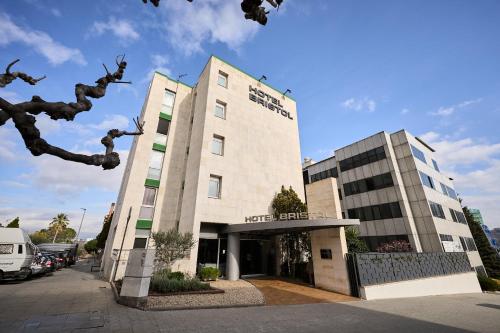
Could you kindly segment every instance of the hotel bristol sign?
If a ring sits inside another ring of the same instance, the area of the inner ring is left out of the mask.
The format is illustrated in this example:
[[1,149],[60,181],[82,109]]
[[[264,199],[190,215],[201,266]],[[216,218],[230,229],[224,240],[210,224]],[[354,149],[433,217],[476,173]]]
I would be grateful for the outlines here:
[[283,106],[278,98],[272,96],[259,89],[253,87],[249,84],[249,99],[254,102],[263,106],[268,109],[277,113],[293,121],[293,117],[291,116],[289,111],[284,110]]
[[245,217],[245,223],[262,222],[282,221],[289,220],[299,220],[316,219],[329,218],[325,214],[320,212],[316,213],[304,212],[300,212],[296,213],[283,213],[276,216],[274,215],[263,215],[249,216]]

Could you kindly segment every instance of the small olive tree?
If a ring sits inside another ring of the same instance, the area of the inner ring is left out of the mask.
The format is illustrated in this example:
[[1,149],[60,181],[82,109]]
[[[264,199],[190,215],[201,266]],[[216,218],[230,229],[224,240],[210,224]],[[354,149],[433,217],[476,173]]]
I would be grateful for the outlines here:
[[183,259],[188,255],[188,251],[192,249],[196,243],[193,238],[193,234],[189,232],[185,233],[181,233],[174,228],[167,231],[161,231],[152,233],[152,237],[155,243],[156,250],[155,253],[155,258],[158,263],[157,268],[163,267],[170,271],[173,263],[177,260]]

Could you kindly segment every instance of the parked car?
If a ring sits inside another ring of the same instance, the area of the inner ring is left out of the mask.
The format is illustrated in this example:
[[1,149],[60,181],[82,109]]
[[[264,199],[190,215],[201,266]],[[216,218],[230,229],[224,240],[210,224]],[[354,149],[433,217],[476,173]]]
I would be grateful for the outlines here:
[[46,268],[48,273],[49,272],[54,272],[57,268],[56,264],[57,265],[55,257],[52,254],[43,252],[41,254],[42,258],[42,263]]
[[35,250],[35,246],[31,241],[27,233],[19,228],[0,228],[0,279],[7,279],[11,278],[16,279],[26,279],[31,273],[31,264],[33,261]]
[[78,244],[59,243],[43,243],[38,245],[39,249],[44,252],[49,252],[56,255],[57,258],[61,252],[63,256],[65,263],[65,267],[68,267],[76,263],[76,256]]
[[35,255],[34,259],[31,265],[31,276],[34,276],[44,274],[47,272],[47,269],[43,262],[43,257],[39,255]]

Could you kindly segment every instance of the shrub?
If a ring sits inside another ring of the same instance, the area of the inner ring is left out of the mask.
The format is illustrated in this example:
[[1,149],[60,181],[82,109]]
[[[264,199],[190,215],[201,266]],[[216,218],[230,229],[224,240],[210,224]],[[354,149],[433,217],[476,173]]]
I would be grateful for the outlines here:
[[405,240],[395,240],[381,245],[375,250],[380,253],[402,252],[412,252],[412,248],[409,242]]
[[185,278],[185,274],[182,272],[177,271],[175,272],[170,272],[167,274],[167,278],[169,279],[180,280],[184,280]]
[[203,267],[200,271],[200,275],[201,279],[205,281],[216,280],[218,279],[220,273],[219,269],[218,269],[214,267]]
[[478,279],[482,290],[485,291],[496,291],[500,290],[500,285],[493,279],[488,277],[483,274],[478,274]]
[[170,279],[168,278],[168,274],[162,273],[155,273],[151,279],[150,286],[150,290],[162,293],[185,292],[206,290],[210,289],[210,285],[202,282],[198,278]]

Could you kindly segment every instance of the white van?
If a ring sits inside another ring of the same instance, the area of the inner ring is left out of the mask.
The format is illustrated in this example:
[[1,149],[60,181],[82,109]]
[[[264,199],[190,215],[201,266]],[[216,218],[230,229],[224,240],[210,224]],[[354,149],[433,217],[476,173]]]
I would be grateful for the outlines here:
[[19,228],[0,228],[0,279],[9,279],[7,278],[23,279],[27,278],[31,273],[31,264],[33,260],[36,247],[32,243],[27,233]]

